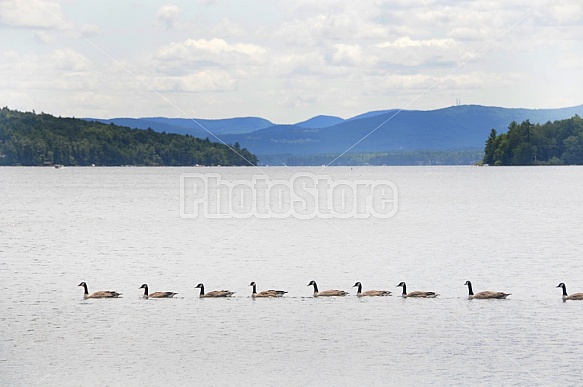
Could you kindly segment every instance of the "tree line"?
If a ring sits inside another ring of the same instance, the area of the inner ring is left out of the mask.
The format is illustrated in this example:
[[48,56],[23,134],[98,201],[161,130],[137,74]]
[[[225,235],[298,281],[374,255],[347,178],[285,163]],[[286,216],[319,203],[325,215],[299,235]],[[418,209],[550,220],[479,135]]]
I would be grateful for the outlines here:
[[148,166],[160,166],[221,165],[226,166],[257,165],[257,157],[237,143],[232,147],[187,135],[159,133],[152,130],[132,129],[115,125],[72,118],[62,118],[43,113],[14,111],[5,107],[0,110],[0,165],[15,165],[32,166],[58,164],[69,166],[88,166],[92,165],[109,166],[131,165]]
[[501,165],[505,166],[516,165],[578,165],[583,164],[583,119],[577,115],[571,118],[542,124],[531,124],[528,119],[520,124],[514,121],[509,125],[507,133],[499,134],[493,128],[485,145],[483,163],[490,165]]
[[473,149],[439,150],[406,150],[382,152],[348,153],[343,155],[337,154],[326,154],[292,155],[288,154],[280,155],[269,155],[261,156],[262,164],[273,165],[304,166],[317,166],[321,165],[342,166],[362,166],[366,165],[377,166],[387,165],[391,166],[434,165],[471,165],[480,161],[483,157],[483,150],[479,148]]

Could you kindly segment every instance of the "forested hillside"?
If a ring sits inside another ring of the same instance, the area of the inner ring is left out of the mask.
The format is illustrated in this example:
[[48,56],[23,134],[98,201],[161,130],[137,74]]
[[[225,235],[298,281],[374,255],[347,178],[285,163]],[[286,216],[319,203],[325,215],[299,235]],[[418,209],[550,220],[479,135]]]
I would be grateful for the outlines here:
[[63,118],[41,113],[13,111],[5,107],[0,110],[0,165],[23,165],[27,166],[55,164],[83,166],[94,165],[116,166],[121,165],[167,166],[210,165],[257,165],[257,157],[235,143],[234,150],[224,145],[186,135],[159,133],[152,130],[135,129],[72,118]]
[[577,115],[571,118],[547,123],[541,125],[537,124],[533,125],[527,120],[519,124],[514,121],[509,125],[508,132],[498,135],[495,129],[492,129],[489,137],[486,142],[483,163],[491,165],[578,165],[583,164],[583,119]]

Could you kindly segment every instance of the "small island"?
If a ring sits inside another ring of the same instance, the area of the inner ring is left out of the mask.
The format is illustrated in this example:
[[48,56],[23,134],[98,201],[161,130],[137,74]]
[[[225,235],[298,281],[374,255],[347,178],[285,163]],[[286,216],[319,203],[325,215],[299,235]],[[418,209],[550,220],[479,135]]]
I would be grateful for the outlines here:
[[257,157],[237,143],[232,146],[217,143],[187,135],[159,133],[151,129],[142,130],[73,118],[62,118],[43,113],[21,112],[3,107],[0,111],[0,165],[7,166],[21,165],[26,166],[58,165],[69,166],[192,166],[196,165],[213,166],[244,166],[257,165]]
[[576,114],[573,118],[541,124],[531,124],[528,119],[520,124],[514,121],[509,125],[508,132],[498,135],[495,129],[492,129],[489,137],[486,142],[484,153],[483,164],[498,166],[554,165],[583,165],[583,119]]

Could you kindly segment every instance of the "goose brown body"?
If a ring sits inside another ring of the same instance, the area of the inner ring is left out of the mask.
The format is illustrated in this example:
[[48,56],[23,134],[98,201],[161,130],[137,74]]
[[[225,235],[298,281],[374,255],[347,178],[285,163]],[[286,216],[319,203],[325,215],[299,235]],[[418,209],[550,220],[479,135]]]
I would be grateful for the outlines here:
[[564,301],[571,300],[583,300],[583,293],[574,293],[570,295],[568,295],[566,290],[566,286],[563,282],[556,286],[558,287],[556,288],[561,287],[563,292],[562,298]]
[[362,291],[362,286],[361,282],[357,282],[352,286],[354,287],[358,287],[356,295],[359,297],[368,296],[391,296],[392,292],[384,290],[370,290],[363,292]]
[[81,282],[78,286],[83,286],[84,290],[84,299],[105,298],[117,298],[122,294],[115,291],[99,291],[89,294],[87,285],[85,282]]
[[326,297],[341,296],[345,296],[349,293],[344,291],[332,289],[319,292],[317,284],[313,279],[307,286],[313,286],[314,288],[313,296],[316,297]]
[[401,282],[396,286],[398,287],[402,287],[403,291],[401,296],[405,298],[434,298],[438,296],[438,294],[434,292],[428,291],[415,291],[408,293],[407,292],[406,287],[406,283],[405,282]]
[[249,286],[253,287],[252,293],[252,297],[257,298],[276,298],[281,297],[285,294],[289,292],[285,291],[279,290],[268,290],[257,293],[256,288],[256,284],[255,282],[251,282]]
[[223,298],[232,296],[235,292],[232,292],[228,290],[224,290],[212,291],[205,293],[204,286],[201,282],[194,288],[198,288],[200,289],[200,293],[199,297],[202,298]]
[[171,292],[160,292],[148,293],[148,286],[147,284],[143,284],[139,289],[144,289],[144,293],[143,297],[146,298],[170,298],[174,297],[174,296],[179,293]]
[[469,294],[468,297],[470,299],[504,299],[510,295],[512,295],[509,293],[493,291],[484,291],[474,294],[471,281],[466,281],[465,285],[467,285]]

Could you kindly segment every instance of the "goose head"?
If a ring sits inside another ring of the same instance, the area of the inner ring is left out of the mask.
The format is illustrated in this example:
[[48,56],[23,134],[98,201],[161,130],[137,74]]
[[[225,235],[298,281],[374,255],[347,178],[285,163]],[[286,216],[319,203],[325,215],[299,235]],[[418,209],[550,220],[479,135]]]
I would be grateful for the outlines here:
[[312,286],[316,285],[316,282],[314,280],[310,281],[310,283],[306,286]]
[[401,282],[395,287],[402,287],[406,286],[405,282]]
[[361,282],[356,282],[353,286],[353,287],[357,287],[361,286]]
[[471,282],[470,281],[466,281],[464,285],[467,286],[471,286]]
[[256,286],[256,284],[254,281],[250,283],[249,286]]
[[147,289],[148,287],[148,285],[147,284],[143,284],[138,288],[141,289]]
[[201,283],[199,283],[199,284],[194,287],[196,288],[202,288],[205,286]]
[[567,286],[563,283],[560,283],[555,287],[560,288],[558,287],[564,288]]
[[78,286],[86,286],[86,283],[85,282],[81,282]]

